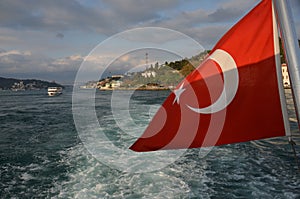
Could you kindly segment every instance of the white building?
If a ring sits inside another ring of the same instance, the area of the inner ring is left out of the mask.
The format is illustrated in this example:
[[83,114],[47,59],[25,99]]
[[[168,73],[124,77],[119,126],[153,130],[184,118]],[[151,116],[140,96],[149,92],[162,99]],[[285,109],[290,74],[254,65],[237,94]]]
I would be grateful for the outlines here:
[[290,87],[290,83],[288,71],[287,65],[284,63],[282,65],[282,76],[284,87],[288,87],[286,88]]
[[122,82],[123,81],[116,80],[118,81],[112,81],[111,84],[111,88],[119,88],[121,86]]
[[154,71],[145,71],[147,72],[143,72],[141,75],[146,78],[155,77],[156,77],[156,72]]

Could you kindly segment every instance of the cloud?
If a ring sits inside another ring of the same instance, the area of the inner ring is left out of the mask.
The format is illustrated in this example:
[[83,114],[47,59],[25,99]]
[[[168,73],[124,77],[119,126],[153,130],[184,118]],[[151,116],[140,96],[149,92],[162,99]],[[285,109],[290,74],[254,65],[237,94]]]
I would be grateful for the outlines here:
[[103,2],[107,4],[109,8],[114,11],[116,15],[120,17],[119,20],[123,20],[124,19],[128,22],[134,23],[139,22],[146,21],[151,19],[158,18],[160,17],[159,12],[164,11],[167,9],[169,9],[173,8],[179,4],[179,0],[175,0],[153,1],[147,1],[125,0],[103,0]]
[[196,40],[203,46],[207,49],[211,49],[223,35],[229,28],[228,26],[222,25],[213,25],[215,26],[196,27],[188,29],[185,33],[190,36]]
[[[73,55],[54,59],[49,57],[38,54],[35,54],[29,51],[24,51],[14,50],[6,51],[2,49],[0,52],[0,72],[1,76],[27,78],[41,77],[47,80],[55,80],[59,82],[65,82],[69,83],[73,81],[81,65],[84,72],[88,74],[92,74],[99,73],[99,76],[101,71],[104,71],[107,66],[103,63],[113,63],[110,65],[108,65],[110,72],[119,73],[119,72],[123,73],[129,67],[133,67],[129,64],[135,64],[140,63],[140,60],[132,57],[130,55],[126,55],[116,58],[114,54],[106,54],[100,55],[94,54],[87,56],[77,55]],[[83,62],[85,64],[82,66]],[[87,80],[89,80],[87,76]]]
[[58,33],[57,32],[56,37],[61,39],[64,38],[64,34],[60,33]]
[[[15,29],[62,31],[69,30],[78,30],[95,31],[103,34],[110,35],[127,29],[132,27],[143,26],[148,24],[159,25],[163,27],[180,29],[180,27],[188,27],[197,25],[200,23],[219,22],[233,19],[240,16],[253,2],[251,1],[242,2],[232,1],[222,4],[214,11],[208,11],[201,9],[196,9],[188,11],[174,13],[177,7],[185,3],[178,0],[152,1],[118,0],[102,0],[96,7],[86,5],[77,1],[61,0],[44,1],[36,0],[30,0],[26,1],[18,0],[4,0],[0,2],[0,26]],[[62,38],[63,34],[57,32],[57,37]],[[173,11],[173,14],[167,15],[168,11]]]
[[246,12],[252,8],[259,3],[259,0],[250,0],[246,1],[234,0],[228,0],[230,1],[225,1],[219,4],[217,9],[212,13],[210,14],[211,20],[221,22],[228,21],[226,22],[241,18],[242,16],[246,14]]
[[241,11],[243,10],[231,8],[219,8],[214,12],[208,15],[208,20],[206,21],[213,22],[222,22],[227,21],[227,22],[237,18],[239,15],[240,17],[243,12]]
[[79,55],[66,57],[58,59],[54,59],[33,53],[29,51],[24,51],[14,50],[6,51],[2,50],[0,53],[0,74],[7,76],[13,76],[23,74],[23,78],[27,78],[33,75],[39,74],[47,78],[47,75],[51,76],[55,73],[63,73],[73,71],[75,74],[84,58]]
[[[199,1],[171,0],[158,1],[114,0],[87,1],[81,0],[53,0],[49,1],[33,0],[0,0],[0,38],[1,48],[8,49],[18,49],[5,51],[0,49],[0,74],[12,74],[23,73],[28,75],[32,73],[38,73],[46,76],[52,74],[61,75],[70,71],[74,75],[84,58],[92,68],[96,69],[115,59],[114,53],[118,50],[105,54],[86,57],[82,56],[107,37],[132,28],[152,26],[172,29],[183,33],[193,38],[209,50],[229,28],[249,10],[257,4],[259,0]],[[126,39],[133,47],[135,42],[143,42],[146,37],[148,42],[166,43],[177,39],[171,36],[153,32],[149,34],[129,35]],[[298,38],[300,36],[300,4],[298,0],[291,0]],[[143,64],[143,58],[134,60],[131,55],[115,61],[116,71],[123,64]],[[180,48],[187,44],[179,43]],[[187,5],[194,5],[193,7]]]
[[160,16],[159,12],[169,9],[177,5],[179,1],[167,0],[162,2],[158,1],[110,0],[112,1],[103,0],[102,5],[93,6],[88,6],[81,2],[65,0],[53,0],[49,1],[31,0],[26,1],[20,0],[4,0],[0,2],[0,26],[14,29],[43,30],[53,31],[78,30],[94,31],[108,35],[114,34],[138,23],[161,17]]
[[207,48],[211,48],[212,46],[217,40],[222,35],[240,18],[247,13],[248,10],[255,6],[258,0],[246,1],[240,2],[242,1],[233,0],[229,1],[222,1],[212,10],[208,9],[204,9],[200,4],[198,8],[182,11],[175,14],[171,17],[171,16],[154,20],[147,21],[143,24],[146,26],[156,26],[168,28],[176,30],[184,33],[196,40]]
[[295,27],[298,38],[300,41],[300,1],[298,0],[291,0],[290,3],[290,4],[292,8],[292,12],[295,24],[296,27]]
[[[26,1],[20,0],[2,0],[0,3],[0,26],[20,30],[26,29],[29,30],[43,30],[59,32],[56,37],[60,38],[64,37],[61,31],[71,31],[77,30],[94,31],[109,36],[116,33],[134,27],[149,26],[159,26],[167,28],[172,28],[183,32],[188,28],[193,28],[201,26],[211,23],[231,23],[237,20],[258,2],[258,0],[252,0],[242,1],[238,0],[222,1],[217,1],[221,3],[199,1],[198,7],[187,9],[183,11],[178,8],[183,6],[189,2],[177,0],[151,1],[121,0],[108,0],[96,1],[90,4],[81,0],[53,0],[49,1],[31,0]],[[215,4],[214,9],[203,9],[202,4]],[[291,1],[295,7],[299,7],[299,3],[295,0]]]
[[100,29],[104,32],[108,32],[105,30],[112,30],[108,28],[111,24],[107,17],[109,17],[105,11],[101,12],[94,8],[91,8],[84,6],[76,1],[60,0],[47,1],[33,0],[24,1],[20,0],[4,0],[0,2],[0,25],[3,27],[7,27],[15,29],[44,30],[50,30],[54,31],[59,30],[67,30],[86,29],[91,30]]
[[19,55],[30,56],[31,54],[31,52],[29,51],[25,52],[17,51],[19,50],[14,50],[8,51],[2,50],[0,53],[0,59],[1,57],[10,56]]

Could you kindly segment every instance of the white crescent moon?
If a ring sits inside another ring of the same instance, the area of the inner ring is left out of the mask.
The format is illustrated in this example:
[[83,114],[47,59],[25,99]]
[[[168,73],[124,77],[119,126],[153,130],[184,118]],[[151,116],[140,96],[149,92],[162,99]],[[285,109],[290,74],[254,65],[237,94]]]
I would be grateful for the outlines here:
[[204,108],[195,108],[188,105],[187,106],[193,111],[197,113],[208,114],[215,113],[222,110],[228,106],[232,101],[237,93],[239,81],[239,76],[237,66],[234,60],[230,54],[223,50],[219,49],[216,50],[216,51],[212,53],[213,54],[209,56],[209,59],[211,59],[218,63],[223,73],[224,85],[224,87],[220,96],[213,104]]

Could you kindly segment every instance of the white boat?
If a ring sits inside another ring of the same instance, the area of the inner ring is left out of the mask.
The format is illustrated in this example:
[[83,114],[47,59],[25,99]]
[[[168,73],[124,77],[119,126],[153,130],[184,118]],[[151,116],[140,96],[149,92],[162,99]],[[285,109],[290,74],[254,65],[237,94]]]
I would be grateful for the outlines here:
[[62,87],[48,87],[48,95],[51,96],[56,96],[62,94]]

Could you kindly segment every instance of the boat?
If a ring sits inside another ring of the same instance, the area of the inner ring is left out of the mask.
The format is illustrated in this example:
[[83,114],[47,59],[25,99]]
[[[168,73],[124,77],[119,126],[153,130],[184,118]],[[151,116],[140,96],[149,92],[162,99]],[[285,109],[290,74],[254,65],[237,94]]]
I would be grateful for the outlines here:
[[48,87],[48,95],[51,96],[57,96],[61,94],[62,94],[62,87]]

